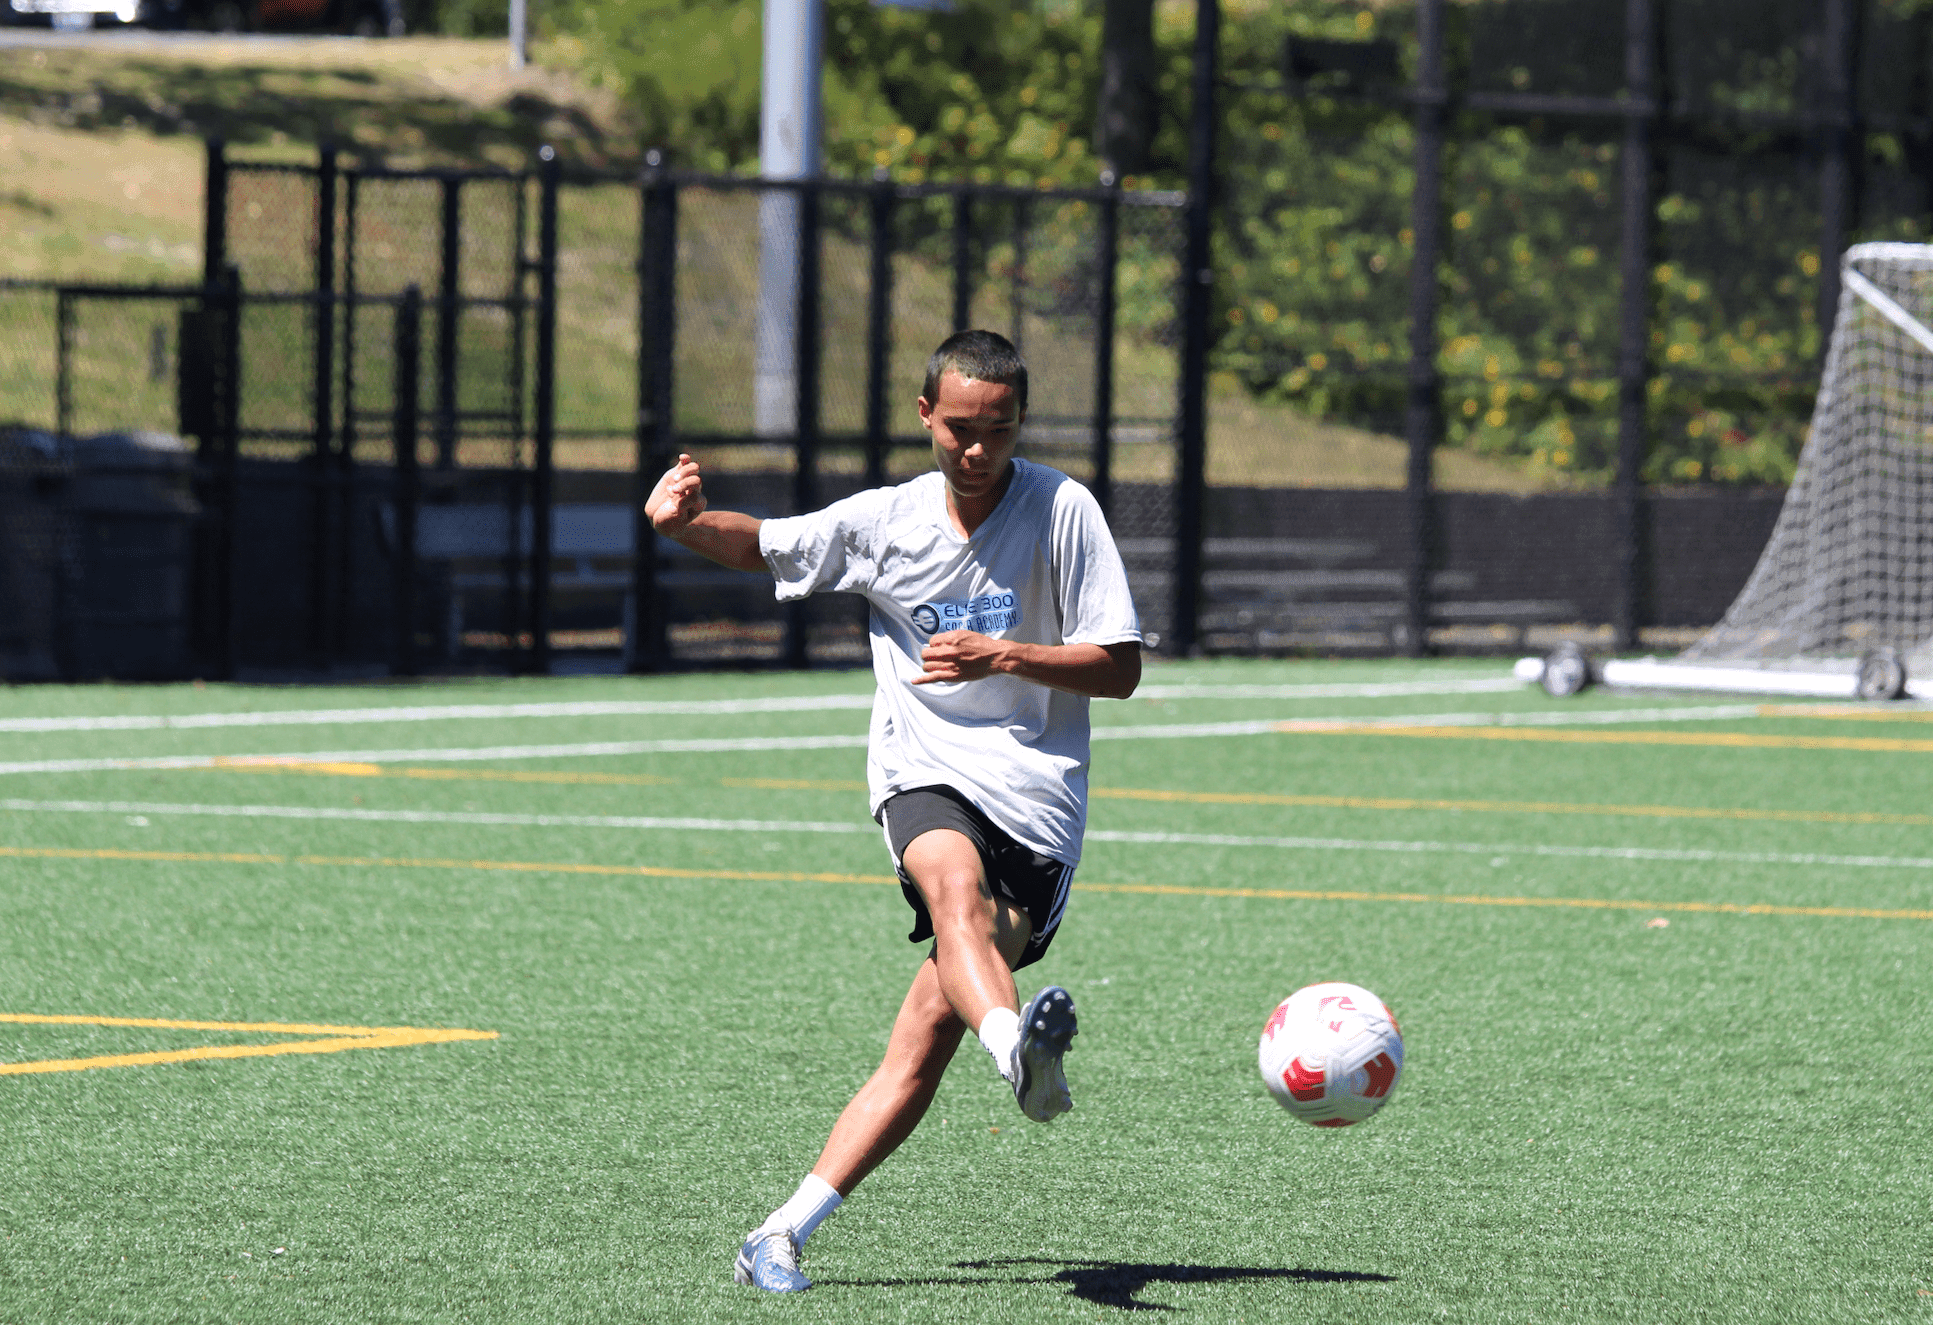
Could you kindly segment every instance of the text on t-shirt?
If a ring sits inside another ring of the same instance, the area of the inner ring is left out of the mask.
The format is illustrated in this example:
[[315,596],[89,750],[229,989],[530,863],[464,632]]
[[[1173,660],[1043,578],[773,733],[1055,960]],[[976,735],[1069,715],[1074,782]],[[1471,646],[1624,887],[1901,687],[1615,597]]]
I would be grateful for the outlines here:
[[964,630],[987,634],[1013,629],[1019,625],[1022,618],[1015,594],[1009,591],[997,591],[969,599],[923,603],[912,610],[912,622],[927,635],[953,630]]

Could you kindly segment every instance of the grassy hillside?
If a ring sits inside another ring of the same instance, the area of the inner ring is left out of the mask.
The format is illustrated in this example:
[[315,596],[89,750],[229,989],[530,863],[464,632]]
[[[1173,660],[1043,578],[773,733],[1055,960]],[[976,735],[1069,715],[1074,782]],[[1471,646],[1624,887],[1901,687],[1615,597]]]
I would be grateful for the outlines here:
[[[334,141],[367,163],[523,166],[541,143],[554,143],[568,162],[619,169],[634,164],[639,134],[617,98],[572,73],[581,49],[565,41],[539,47],[537,68],[509,71],[501,41],[447,39],[270,41],[129,34],[113,39],[0,49],[0,228],[0,277],[100,281],[192,281],[199,272],[202,234],[202,135],[222,135],[241,159],[311,160],[317,143]],[[634,355],[634,202],[623,188],[567,199],[563,217],[561,425],[609,430],[609,439],[570,443],[566,464],[628,467]],[[748,426],[755,256],[740,201],[720,199],[716,208],[688,207],[683,232],[682,422],[695,430]],[[1323,486],[1400,486],[1405,466],[1402,442],[1253,401],[1231,379],[1217,379],[1209,427],[1212,482]],[[826,245],[828,427],[856,429],[862,417],[865,258],[861,244],[833,235]],[[0,415],[51,423],[51,329],[16,302],[0,304]],[[895,268],[900,346],[894,362],[892,398],[910,408],[926,347],[946,332],[947,275],[934,264],[906,255]],[[1026,345],[1045,389],[1039,410],[1079,415],[1088,353],[1071,330],[1029,322]],[[1151,343],[1122,348],[1120,415],[1154,418],[1172,408],[1173,354]],[[1445,487],[1523,491],[1540,483],[1510,463],[1445,451],[1438,472]],[[1168,467],[1159,449],[1125,447],[1121,477],[1159,479]],[[981,317],[1006,326],[997,283],[989,279]]]

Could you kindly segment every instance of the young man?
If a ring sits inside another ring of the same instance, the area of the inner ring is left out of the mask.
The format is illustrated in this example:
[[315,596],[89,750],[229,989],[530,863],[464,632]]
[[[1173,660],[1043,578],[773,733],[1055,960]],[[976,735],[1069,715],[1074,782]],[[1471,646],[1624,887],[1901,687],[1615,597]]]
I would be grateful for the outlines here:
[[807,516],[765,520],[706,508],[698,464],[686,455],[659,480],[646,505],[655,530],[725,566],[773,573],[781,601],[828,589],[866,596],[876,680],[868,765],[871,802],[916,921],[911,941],[934,940],[897,1015],[882,1064],[843,1111],[815,1167],[794,1195],[748,1237],[735,1260],[737,1282],[780,1293],[809,1288],[798,1261],[809,1233],[910,1134],[925,1112],[965,1030],[974,1027],[1026,1116],[1044,1123],[1072,1107],[1061,1061],[1077,1026],[1068,992],[1049,985],[1021,1008],[1011,972],[1043,956],[1060,922],[1083,839],[1089,748],[1088,698],[1130,696],[1140,676],[1140,635],[1120,557],[1093,497],[1064,474],[1013,457],[1027,402],[1027,368],[1010,342],[990,332],[966,331],[947,339],[931,357],[919,406],[938,470],[896,487],[865,491]]

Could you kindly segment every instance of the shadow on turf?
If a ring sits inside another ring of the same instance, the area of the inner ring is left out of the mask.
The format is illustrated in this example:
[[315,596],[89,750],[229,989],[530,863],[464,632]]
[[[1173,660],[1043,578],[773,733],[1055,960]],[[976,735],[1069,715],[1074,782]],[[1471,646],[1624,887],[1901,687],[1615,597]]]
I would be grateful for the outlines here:
[[[1166,1305],[1137,1301],[1135,1295],[1149,1283],[1213,1283],[1237,1280],[1281,1279],[1307,1283],[1393,1283],[1393,1276],[1373,1273],[1297,1268],[1275,1268],[1132,1263],[1101,1261],[1066,1261],[1037,1258],[1004,1258],[957,1263],[953,1268],[964,1270],[991,1270],[1019,1266],[1061,1266],[1046,1278],[1009,1280],[1004,1282],[1068,1283],[1072,1295],[1095,1304],[1130,1310],[1174,1310]],[[937,1286],[958,1283],[993,1282],[985,1279],[935,1279],[920,1280],[818,1281],[824,1286],[863,1287]]]

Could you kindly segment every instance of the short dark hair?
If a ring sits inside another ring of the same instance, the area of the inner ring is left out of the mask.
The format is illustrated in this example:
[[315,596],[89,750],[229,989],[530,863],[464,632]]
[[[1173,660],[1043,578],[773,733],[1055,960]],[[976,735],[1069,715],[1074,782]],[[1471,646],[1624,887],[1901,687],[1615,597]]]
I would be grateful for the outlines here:
[[950,370],[964,378],[1007,385],[1015,390],[1019,409],[1025,412],[1028,394],[1028,369],[1015,346],[1003,336],[987,330],[967,330],[952,334],[934,351],[928,362],[922,393],[929,406],[937,404],[939,385],[943,374]]

